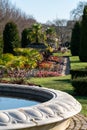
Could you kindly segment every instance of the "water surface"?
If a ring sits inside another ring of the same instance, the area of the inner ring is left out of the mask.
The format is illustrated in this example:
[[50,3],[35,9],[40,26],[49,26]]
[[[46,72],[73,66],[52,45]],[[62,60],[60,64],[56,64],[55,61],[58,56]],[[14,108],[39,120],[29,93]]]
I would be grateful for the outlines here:
[[0,95],[0,110],[14,109],[16,108],[25,107],[31,106],[35,105],[39,103],[38,101],[30,100],[23,99],[19,98],[7,97],[2,97],[4,96],[1,97]]

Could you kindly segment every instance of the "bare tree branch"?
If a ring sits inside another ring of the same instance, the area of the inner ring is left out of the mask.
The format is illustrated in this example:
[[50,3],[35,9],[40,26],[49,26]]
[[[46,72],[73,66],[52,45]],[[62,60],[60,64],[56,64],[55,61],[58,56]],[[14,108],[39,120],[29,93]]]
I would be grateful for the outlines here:
[[83,13],[84,6],[87,5],[87,2],[79,2],[79,3],[76,8],[71,11],[70,14],[71,19],[78,20],[80,19]]

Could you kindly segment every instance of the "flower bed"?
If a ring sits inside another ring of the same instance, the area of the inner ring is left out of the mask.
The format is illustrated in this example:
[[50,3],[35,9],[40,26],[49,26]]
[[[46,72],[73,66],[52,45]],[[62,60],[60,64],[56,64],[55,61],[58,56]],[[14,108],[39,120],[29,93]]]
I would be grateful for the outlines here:
[[[49,57],[47,61],[43,59],[41,60],[40,58],[39,62],[37,57],[40,57],[38,56],[41,54],[37,53],[40,54],[35,57],[35,55],[31,61],[31,58],[26,56],[27,57],[23,56],[14,56],[11,54],[6,54],[2,56],[2,58],[3,64],[1,64],[0,69],[0,76],[1,78],[5,77],[16,78],[14,79],[23,78],[21,79],[28,77],[26,78],[33,77],[45,77],[60,76],[62,75],[63,65],[63,57],[51,56]],[[36,54],[35,52],[33,55]],[[28,58],[28,62],[27,60]]]
[[63,75],[58,72],[48,71],[41,70],[43,71],[38,71],[35,76],[36,77],[53,77],[59,76]]
[[54,63],[49,61],[42,61],[42,62],[38,64],[38,68],[41,69],[49,69],[53,68]]
[[49,61],[60,62],[60,59],[62,59],[56,56],[50,56],[48,59]]
[[50,56],[48,59],[48,61],[54,61],[52,62],[62,63],[63,61],[63,57],[54,56]]

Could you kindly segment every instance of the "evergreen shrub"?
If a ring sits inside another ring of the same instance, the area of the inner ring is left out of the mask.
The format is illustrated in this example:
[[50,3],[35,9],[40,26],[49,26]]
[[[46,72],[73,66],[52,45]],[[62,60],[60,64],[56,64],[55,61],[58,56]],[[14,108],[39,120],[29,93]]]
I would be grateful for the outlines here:
[[16,48],[20,46],[20,40],[18,31],[17,26],[14,22],[8,22],[5,26],[3,33],[3,53],[10,53],[14,54],[14,48]]
[[87,69],[85,68],[83,69],[71,70],[70,69],[71,78],[73,79],[79,77],[86,77],[87,75]]
[[74,93],[77,95],[83,96],[87,96],[87,77],[77,77],[79,78],[75,78],[72,80],[72,84],[74,88]]
[[79,55],[80,61],[85,62],[87,62],[87,4],[84,8],[82,19],[81,26],[81,37],[80,48]]
[[71,48],[70,46],[72,56],[78,56],[79,54],[80,40],[80,23],[78,22],[76,22],[72,31],[71,42]]

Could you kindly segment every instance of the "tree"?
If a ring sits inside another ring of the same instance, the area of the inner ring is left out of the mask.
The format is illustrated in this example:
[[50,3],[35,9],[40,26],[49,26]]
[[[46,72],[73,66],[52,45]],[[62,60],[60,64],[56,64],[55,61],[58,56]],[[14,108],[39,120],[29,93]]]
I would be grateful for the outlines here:
[[72,30],[71,43],[71,48],[70,46],[71,50],[71,54],[74,56],[78,56],[79,54],[80,40],[80,23],[78,22],[76,22],[73,29]]
[[20,39],[19,41],[19,35],[18,31],[17,26],[14,22],[8,22],[5,26],[3,33],[3,40],[4,44],[3,42],[4,45],[3,49],[3,53],[13,53],[14,55],[14,48],[16,48],[20,46],[20,41],[19,43]]
[[31,28],[24,29],[22,33],[22,37],[21,44],[22,42],[22,47],[26,47],[30,42],[31,44],[34,43],[36,44],[41,43],[45,41],[45,33],[42,29],[42,25],[37,23],[38,24],[33,24]]
[[67,20],[63,19],[58,19],[58,18],[54,20],[54,23],[57,35],[58,35],[58,39],[59,39],[61,43],[63,43],[67,41],[67,31],[66,27],[67,23]]
[[85,6],[84,9],[82,18],[81,27],[81,37],[80,48],[79,57],[82,62],[87,62],[87,6]]
[[18,27],[19,33],[21,36],[21,33],[25,27],[26,28],[31,27],[32,24],[36,23],[36,20],[32,17],[34,16],[28,15],[26,15],[23,11],[22,13],[21,9],[16,8],[15,5],[14,6],[11,2],[11,0],[0,0],[0,33],[2,33],[4,28],[7,22],[8,23],[10,21],[12,21],[16,23]]
[[87,5],[87,2],[79,2],[76,8],[71,11],[71,18],[75,20],[77,20],[81,19],[82,13],[83,15],[84,6]]
[[33,32],[33,36],[35,40],[35,43],[38,43],[36,44],[40,43],[42,32],[42,26],[43,25],[39,24],[35,23],[37,24],[33,24],[32,28]]
[[58,48],[58,40],[56,34],[55,28],[52,27],[48,27],[46,30],[46,40],[47,44],[51,47]]

